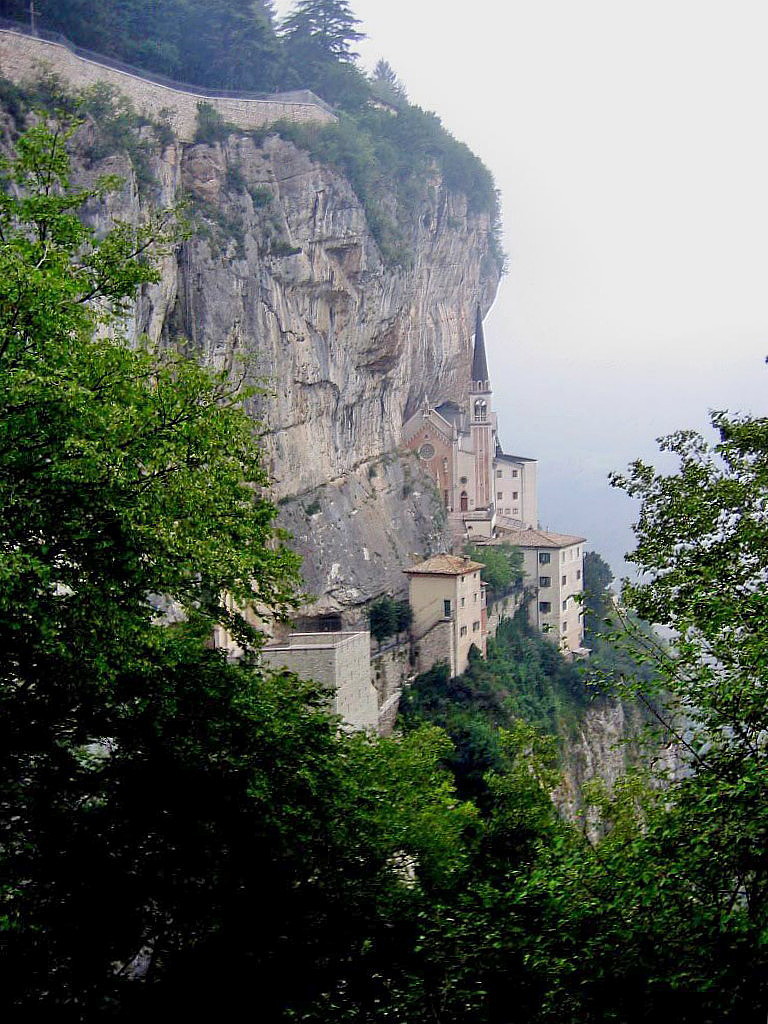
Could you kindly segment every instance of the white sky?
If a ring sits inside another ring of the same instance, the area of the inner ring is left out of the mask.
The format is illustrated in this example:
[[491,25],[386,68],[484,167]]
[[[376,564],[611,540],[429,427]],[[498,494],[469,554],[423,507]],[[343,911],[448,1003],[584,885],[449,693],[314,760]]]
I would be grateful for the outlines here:
[[766,413],[768,334],[768,58],[768,3],[745,0],[476,0],[351,0],[369,38],[359,46],[367,68],[383,55],[393,65],[414,103],[437,112],[450,132],[469,145],[492,170],[503,199],[505,240],[511,264],[486,323],[486,340],[501,437],[507,451],[540,458],[542,525],[582,534],[621,571],[620,555],[631,546],[631,501],[607,487],[606,475],[639,455],[656,459],[654,437],[681,427],[704,428],[709,407]]

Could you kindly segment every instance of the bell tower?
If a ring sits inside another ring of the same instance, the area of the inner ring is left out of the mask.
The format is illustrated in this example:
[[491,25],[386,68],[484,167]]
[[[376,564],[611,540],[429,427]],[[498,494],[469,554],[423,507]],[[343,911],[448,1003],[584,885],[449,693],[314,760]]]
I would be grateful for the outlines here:
[[481,311],[478,304],[477,310],[469,399],[469,414],[472,444],[475,458],[475,508],[492,510],[495,496],[493,490],[493,462],[496,444],[496,417],[491,408],[491,390],[488,372]]

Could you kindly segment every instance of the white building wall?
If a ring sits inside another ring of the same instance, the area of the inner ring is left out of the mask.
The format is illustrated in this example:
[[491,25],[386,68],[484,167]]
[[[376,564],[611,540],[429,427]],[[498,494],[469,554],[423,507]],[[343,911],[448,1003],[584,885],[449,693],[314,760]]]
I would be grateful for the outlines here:
[[521,512],[521,519],[525,526],[538,527],[538,465],[536,461],[532,461],[520,463],[520,477],[522,481],[521,496],[522,501]]
[[508,457],[503,459],[498,458],[494,460],[493,476],[494,482],[494,498],[497,514],[503,517],[521,523],[526,527],[530,526],[538,527],[537,476],[537,463],[532,460],[511,461]]
[[554,642],[558,643],[564,650],[577,651],[583,647],[583,607],[577,598],[583,591],[583,542],[562,549],[554,548],[523,548],[523,558],[526,581],[537,593],[529,605],[529,622]]

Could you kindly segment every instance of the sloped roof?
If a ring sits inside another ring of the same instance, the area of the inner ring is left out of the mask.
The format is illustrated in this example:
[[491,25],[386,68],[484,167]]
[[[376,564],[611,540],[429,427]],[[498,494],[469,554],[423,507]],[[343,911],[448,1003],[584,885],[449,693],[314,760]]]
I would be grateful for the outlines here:
[[497,451],[496,455],[494,457],[499,460],[516,463],[528,463],[537,462],[538,460],[532,458],[507,454],[507,453]]
[[403,571],[409,575],[462,575],[479,570],[484,568],[484,564],[472,560],[467,557],[444,554],[438,554]]
[[499,530],[503,532],[503,540],[516,546],[526,548],[550,548],[557,549],[569,547],[575,544],[586,542],[586,538],[583,537],[544,531],[532,528],[522,529],[508,529],[498,523]]
[[444,419],[457,427],[461,426],[462,412],[461,407],[455,402],[451,400],[445,400],[435,407],[435,411]]

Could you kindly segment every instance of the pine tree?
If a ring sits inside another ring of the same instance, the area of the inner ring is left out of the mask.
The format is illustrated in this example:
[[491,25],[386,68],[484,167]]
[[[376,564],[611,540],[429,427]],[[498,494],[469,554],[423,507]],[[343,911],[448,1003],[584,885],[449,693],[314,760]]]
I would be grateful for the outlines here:
[[353,62],[358,55],[351,47],[366,36],[356,28],[361,22],[352,12],[348,0],[299,0],[294,11],[283,22],[282,31],[292,51],[302,50],[316,59]]

